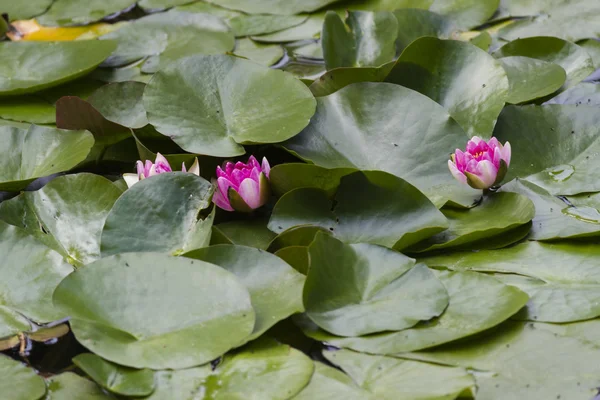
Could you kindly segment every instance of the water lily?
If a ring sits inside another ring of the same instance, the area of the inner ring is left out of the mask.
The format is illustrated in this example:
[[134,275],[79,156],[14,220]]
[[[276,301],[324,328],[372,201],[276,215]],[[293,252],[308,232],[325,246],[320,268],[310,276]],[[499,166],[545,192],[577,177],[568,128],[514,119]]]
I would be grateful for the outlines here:
[[237,162],[238,163],[227,162],[224,169],[218,166],[216,170],[217,180],[217,189],[213,197],[213,202],[219,207],[227,211],[233,211],[250,212],[262,206],[267,202],[270,195],[270,186],[269,181],[270,165],[265,157],[260,165],[254,156],[251,155],[247,163]]
[[493,186],[498,185],[504,178],[510,164],[511,154],[511,147],[509,141],[502,145],[497,139],[493,137],[487,142],[479,137],[475,136],[468,141],[465,152],[457,149],[448,162],[449,169],[453,176],[458,180],[476,189],[488,189]]
[[[141,180],[155,175],[167,172],[171,172],[173,171],[167,159],[158,152],[154,163],[147,159],[144,164],[141,160],[136,161],[137,174],[127,173],[122,175],[129,188]],[[197,157],[188,172],[184,162],[180,171],[192,173],[199,176],[201,174]]]

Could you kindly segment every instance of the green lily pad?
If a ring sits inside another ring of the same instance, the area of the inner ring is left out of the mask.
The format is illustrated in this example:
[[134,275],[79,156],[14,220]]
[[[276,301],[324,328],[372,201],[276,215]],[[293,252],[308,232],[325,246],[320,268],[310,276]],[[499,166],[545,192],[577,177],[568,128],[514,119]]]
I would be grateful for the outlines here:
[[303,40],[314,39],[318,38],[321,32],[325,17],[324,11],[323,12],[311,14],[307,20],[296,26],[273,33],[253,36],[252,39],[261,42],[281,43],[284,42],[293,42]]
[[483,251],[476,253],[457,253],[428,258],[423,261],[432,266],[443,266],[451,269],[518,274],[537,279],[539,281],[507,280],[506,282],[517,286],[530,294],[531,298],[524,312],[519,314],[519,318],[552,322],[567,322],[593,318],[600,316],[599,297],[600,274],[596,270],[595,261],[600,253],[596,245],[591,244],[528,242],[502,250]]
[[75,0],[55,0],[47,11],[37,19],[40,24],[46,26],[86,25],[97,21],[126,9],[135,4],[135,0],[90,0],[86,2],[82,2]]
[[112,122],[129,128],[136,129],[142,128],[148,124],[145,110],[142,103],[142,97],[146,84],[139,82],[126,81],[104,85],[93,93],[88,100],[91,105],[101,113],[103,117]]
[[270,181],[272,190],[277,196],[281,196],[294,189],[301,188],[317,188],[326,191],[329,197],[334,197],[335,193],[340,185],[341,178],[356,171],[355,169],[347,168],[339,168],[329,169],[309,164],[295,163],[279,164],[272,168],[270,174]]
[[270,66],[276,63],[284,56],[284,49],[279,45],[274,45],[259,43],[247,38],[237,41],[234,54],[248,59],[264,66]]
[[337,0],[206,0],[210,3],[214,3],[222,7],[240,11],[250,14],[274,14],[291,15],[314,11],[335,2]]
[[82,370],[101,386],[111,392],[127,396],[148,396],[154,391],[154,372],[147,369],[138,370],[118,365],[105,360],[95,354],[89,353],[77,355],[73,360],[73,363]]
[[8,14],[10,22],[11,21],[29,19],[44,13],[48,8],[52,4],[53,0],[32,0],[25,2],[16,2],[9,0],[0,0],[0,8],[2,12]]
[[598,106],[600,105],[600,84],[584,82],[582,82],[561,93],[557,96],[544,103],[545,104],[570,104],[575,105]]
[[464,392],[474,392],[475,382],[472,376],[463,368],[442,366],[410,360],[405,360],[377,355],[371,355],[359,353],[348,350],[323,351],[326,359],[342,368],[360,387],[372,393],[373,398],[383,399],[414,400],[454,399],[458,397]]
[[454,22],[461,29],[466,30],[484,24],[488,19],[492,17],[498,8],[501,0],[434,0],[429,10],[445,16]]
[[269,244],[268,251],[275,252],[283,248],[293,246],[301,246],[308,247],[313,241],[318,232],[330,234],[330,231],[317,226],[304,225],[306,226],[299,226],[288,229],[275,237]]
[[[476,398],[485,400],[500,399],[527,399],[535,400],[560,399],[586,400],[592,398],[598,391],[600,369],[597,362],[600,352],[596,346],[573,337],[563,336],[548,331],[541,324],[514,322],[510,321],[474,340],[451,344],[426,352],[413,353],[409,357],[436,363],[471,368],[484,373],[475,374],[478,389]],[[543,370],[538,367],[544,365]]]
[[484,51],[469,43],[439,39],[430,37],[422,37],[409,45],[402,53],[386,80],[415,90],[429,97],[445,107],[453,118],[458,122],[469,135],[490,136],[497,118],[501,111],[508,96],[509,84],[505,71],[500,64]]
[[435,37],[442,39],[450,39],[453,33],[458,30],[451,19],[431,11],[415,8],[402,8],[394,11],[394,14],[398,22],[398,33],[396,41],[396,51],[399,54],[415,40],[424,36]]
[[276,256],[261,250],[243,246],[223,245],[217,245],[193,251],[185,254],[185,256],[215,264],[234,274],[246,287],[250,293],[252,304],[256,314],[256,320],[253,332],[246,340],[252,340],[259,337],[276,323],[295,313],[304,311],[302,300],[302,290],[305,278]]
[[297,396],[293,397],[293,400],[367,400],[371,397],[370,393],[361,388],[347,375],[338,369],[331,367],[319,362],[315,362],[315,369],[312,377],[309,383]]
[[174,257],[158,253],[129,253],[101,259],[80,269],[63,280],[54,292],[53,303],[71,317],[71,327],[78,341],[101,357],[119,364],[136,368],[186,368],[206,363],[241,343],[252,331],[255,318],[248,292],[235,276],[219,267],[202,261]]
[[142,72],[148,73],[154,72],[168,64],[187,56],[195,54],[218,54],[233,50],[234,44],[234,36],[227,24],[219,18],[211,15],[198,13],[189,13],[172,10],[167,12],[149,15],[129,23],[115,31],[101,37],[104,40],[115,40],[118,44],[116,49],[102,65],[112,67],[121,66],[148,57],[142,67]]
[[[600,16],[600,5],[592,0],[556,1],[538,1],[528,2],[540,7],[538,9],[520,10],[512,8],[512,12],[529,11],[524,15],[542,14],[520,20],[501,29],[499,33],[500,37],[508,41],[523,38],[538,36],[551,36],[573,41],[589,38],[597,38],[600,32],[597,25],[597,21]],[[509,1],[508,7],[512,6]]]
[[61,374],[53,376],[47,379],[48,393],[47,392],[48,399],[57,400],[109,400],[113,398],[102,391],[102,389],[93,382],[74,373],[66,372]]
[[502,191],[514,192],[526,196],[533,201],[536,210],[529,236],[530,240],[551,240],[569,238],[579,238],[595,236],[600,236],[600,220],[595,222],[584,217],[587,206],[569,206],[563,200],[551,195],[543,189],[529,182],[517,179],[508,184],[503,186]]
[[283,400],[291,398],[305,386],[310,379],[314,369],[312,360],[299,351],[286,345],[280,345],[273,340],[263,337],[247,346],[237,353],[227,358],[213,371],[208,367],[174,371],[162,371],[157,373],[157,389],[147,400],[157,400],[188,399],[190,394],[194,395],[200,393],[204,394],[203,398],[239,398],[269,400]]
[[[329,96],[317,98],[317,110],[308,127],[297,136],[283,144],[287,150],[324,168],[350,168],[385,171],[403,178],[421,190],[435,192],[431,187],[454,184],[447,167],[448,154],[454,149],[463,147],[468,137],[443,107],[418,92],[400,86],[387,83],[369,83],[363,82],[349,85]],[[421,146],[425,137],[428,146]]]
[[261,66],[249,61],[229,56],[193,56],[169,66],[156,74],[146,88],[144,95],[144,105],[150,121],[158,131],[170,137],[185,150],[190,152],[223,157],[245,154],[242,144],[280,142],[294,136],[307,125],[315,109],[315,100],[308,88],[291,75]]
[[11,97],[0,100],[0,117],[6,119],[15,121],[26,122],[37,124],[49,124],[55,122],[55,115],[56,111],[54,105],[44,100],[32,95],[26,95]]
[[351,84],[361,82],[383,82],[395,64],[393,61],[378,67],[346,67],[336,68],[326,72],[317,79],[310,85],[310,89],[315,97],[327,96]]
[[441,314],[448,304],[448,295],[444,287],[431,271],[423,264],[415,265],[415,260],[393,251],[382,247],[366,244],[347,245],[326,234],[318,233],[313,243],[309,246],[310,264],[303,295],[307,316],[322,328],[337,335],[346,336],[355,336],[384,331],[396,331],[412,327],[420,321],[428,320]]
[[509,93],[506,102],[512,104],[516,104],[529,101],[552,94],[562,87],[566,80],[566,73],[563,68],[556,64],[521,56],[515,56],[513,57],[506,57],[499,60],[506,72],[509,82]]
[[17,191],[24,189],[30,182],[37,178],[68,170],[74,167],[86,158],[94,143],[93,136],[87,131],[67,131],[46,127],[31,125],[28,130],[7,126],[0,127],[0,154],[2,154],[0,172],[0,190]]
[[[217,16],[227,20],[237,16],[243,15],[243,13],[228,8],[220,7],[220,6],[203,1],[195,1],[188,4],[181,5],[176,7],[175,10],[188,12],[205,13]],[[153,1],[160,1],[164,2],[181,1],[179,0],[150,0]],[[188,1],[186,0],[186,4]]]
[[325,63],[328,70],[341,67],[377,67],[391,61],[395,55],[395,45],[398,29],[398,22],[392,13],[384,11],[377,12],[349,11],[344,22],[336,12],[328,11],[325,17],[321,39]]
[[141,0],[137,3],[142,9],[150,11],[155,11],[162,10],[177,6],[185,5],[189,3],[193,3],[197,0]]
[[[419,252],[484,245],[475,249],[485,248],[491,238],[526,224],[533,219],[536,210],[533,202],[526,197],[515,193],[503,193],[494,194],[484,198],[480,205],[469,209],[457,209],[449,208],[441,210],[448,220],[450,226],[446,231],[439,233],[408,249],[409,252]],[[516,240],[522,239],[519,236]]]
[[598,166],[600,159],[600,125],[598,113],[594,112],[595,107],[587,106],[550,104],[552,105],[519,107],[509,106],[504,109],[498,121],[494,134],[501,142],[510,141],[512,148],[512,159],[507,179],[514,177],[524,178],[553,194],[571,195],[580,193],[600,191],[600,170]]
[[[0,73],[0,96],[30,93],[74,80],[90,72],[110,55],[116,49],[116,44],[111,41],[84,40],[84,41],[42,42],[31,41],[19,42],[0,42],[0,58],[4,60]],[[23,68],[24,65],[35,65],[35,72],[29,68]]]
[[315,225],[329,230],[337,237],[347,243],[370,243],[397,249],[402,249],[443,230],[447,227],[447,222],[441,213],[422,193],[402,179],[380,171],[359,171],[341,178],[341,183],[333,200],[329,199],[326,192],[320,189],[308,188],[296,189],[282,196],[274,208],[268,227],[278,234],[290,228],[301,225]]
[[291,266],[297,271],[304,275],[306,275],[308,272],[310,260],[309,259],[308,248],[303,246],[290,246],[278,250],[274,254],[283,260]]
[[213,226],[213,233],[211,239],[211,244],[232,244],[257,248],[262,250],[266,250],[271,242],[277,235],[268,229],[266,221],[253,219],[254,220],[232,221],[223,223]]
[[108,215],[102,232],[101,251],[103,257],[126,252],[147,251],[160,251],[178,254],[209,245],[212,222],[212,217],[203,219],[198,216],[200,211],[209,207],[214,186],[202,178],[190,173],[174,172],[160,174],[140,181],[125,192],[116,202]]
[[291,15],[287,16],[275,15],[248,15],[242,14],[228,19],[228,22],[237,37],[249,36],[266,34],[275,32],[290,28],[301,24],[307,20],[308,15]]
[[0,354],[0,391],[7,400],[37,400],[43,397],[46,392],[46,387],[43,378],[37,375],[35,371],[31,368],[26,367],[25,365],[6,356]]
[[359,337],[347,338],[337,337],[316,329],[314,325],[309,324],[301,320],[305,334],[317,340],[324,341],[332,345],[374,354],[390,355],[425,349],[454,341],[484,331],[501,323],[519,311],[528,302],[528,295],[515,287],[506,285],[494,278],[483,274],[472,272],[455,272],[443,271],[436,274],[448,291],[449,297],[449,306],[441,316],[406,330]]
[[493,54],[496,58],[500,58],[512,56],[523,56],[557,64],[563,68],[567,75],[567,80],[563,86],[563,90],[575,85],[594,72],[593,62],[587,51],[571,42],[555,37],[532,37],[530,38],[518,39],[504,45]]

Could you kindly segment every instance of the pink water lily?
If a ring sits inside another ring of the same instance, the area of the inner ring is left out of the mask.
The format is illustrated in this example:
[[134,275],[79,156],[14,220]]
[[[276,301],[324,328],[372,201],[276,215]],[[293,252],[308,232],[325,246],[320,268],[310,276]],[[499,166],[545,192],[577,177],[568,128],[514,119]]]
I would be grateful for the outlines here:
[[499,184],[504,178],[510,164],[511,154],[511,147],[509,141],[502,145],[497,139],[493,137],[487,142],[476,135],[468,141],[465,152],[457,149],[448,162],[449,169],[453,176],[458,180],[476,189],[488,189],[493,186]]
[[250,212],[262,206],[267,202],[270,195],[270,186],[269,182],[270,166],[266,158],[263,158],[261,166],[253,155],[250,157],[247,163],[237,162],[238,163],[227,162],[223,170],[220,166],[216,168],[217,182],[217,188],[213,197],[213,203],[225,211],[233,211]]
[[[136,161],[137,174],[128,173],[122,175],[128,187],[132,186],[136,183],[143,179],[159,174],[173,171],[167,159],[158,152],[154,163],[147,159],[144,164],[141,160]],[[200,170],[197,157],[188,172],[184,162],[180,171],[192,173],[199,176]]]

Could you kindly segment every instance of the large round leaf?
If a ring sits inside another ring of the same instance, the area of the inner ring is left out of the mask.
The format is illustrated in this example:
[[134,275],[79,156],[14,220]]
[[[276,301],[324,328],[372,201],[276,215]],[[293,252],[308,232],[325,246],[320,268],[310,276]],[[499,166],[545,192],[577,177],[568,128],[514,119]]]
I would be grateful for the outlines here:
[[510,141],[512,148],[512,159],[509,171],[509,177],[524,177],[553,194],[574,194],[600,191],[600,118],[595,107],[587,106],[550,104],[552,105],[519,107],[511,106],[505,108],[500,116],[494,134],[501,142]]
[[513,104],[521,103],[549,95],[553,93],[562,87],[566,80],[566,73],[563,68],[556,64],[521,56],[500,58],[499,61],[506,72],[509,83],[509,92],[507,102]]
[[405,179],[422,190],[450,183],[453,179],[448,172],[447,166],[448,154],[454,149],[463,147],[467,136],[444,108],[422,94],[398,85],[386,83],[357,83],[348,86],[331,95],[317,99],[317,111],[307,128],[294,138],[284,143],[284,147],[303,158],[323,167],[330,168],[341,167],[385,171]]
[[26,2],[15,2],[11,0],[0,0],[0,7],[2,12],[8,14],[10,21],[29,19],[45,12],[54,0],[30,0]]
[[419,91],[445,107],[451,115],[463,128],[470,135],[490,136],[497,118],[508,96],[509,86],[505,71],[496,60],[484,51],[471,44],[459,41],[445,40],[429,37],[422,37],[411,44],[404,50],[386,80]]
[[76,374],[71,372],[66,372],[50,377],[47,381],[48,391],[47,395],[49,399],[56,400],[109,400],[114,398],[107,394],[98,386],[93,382],[87,379],[83,378]]
[[476,270],[486,272],[497,272],[522,275],[533,278],[528,281],[512,279],[510,275],[504,282],[517,286],[530,294],[531,298],[526,309],[517,316],[524,319],[553,322],[568,322],[598,317],[600,313],[600,298],[599,294],[600,274],[597,269],[597,262],[600,252],[597,245],[589,244],[564,243],[548,244],[533,242],[528,242],[505,249],[472,253],[457,253],[424,259],[431,266],[441,266],[458,270]]
[[364,82],[383,82],[396,62],[392,61],[379,67],[343,67],[333,69],[323,74],[310,85],[310,91],[317,97],[327,96],[353,83]]
[[146,251],[161,251],[176,254],[206,246],[209,242],[212,223],[212,217],[199,219],[199,212],[209,206],[213,188],[211,184],[202,178],[190,173],[174,172],[154,176],[137,183],[119,198],[108,215],[102,232],[101,245],[102,256],[127,252]]
[[401,330],[415,325],[420,321],[428,320],[441,314],[448,304],[448,295],[444,287],[430,270],[423,264],[415,265],[415,261],[401,254],[382,247],[366,244],[347,245],[326,234],[318,233],[314,241],[309,247],[310,264],[303,295],[307,315],[320,327],[332,333],[343,336],[355,336],[384,331]]
[[309,383],[298,395],[293,398],[295,400],[365,400],[370,399],[370,393],[361,388],[348,376],[337,368],[331,367],[316,361],[314,373]]
[[432,11],[446,16],[454,22],[459,27],[466,30],[484,24],[488,19],[494,15],[500,3],[500,0],[434,0],[429,9]]
[[326,6],[338,0],[208,0],[209,3],[213,3],[226,8],[242,11],[251,14],[279,14],[290,15],[313,11]]
[[592,59],[587,51],[571,42],[553,37],[532,37],[530,38],[518,39],[506,44],[494,53],[495,57],[499,58],[513,56],[523,56],[554,63],[560,65],[565,71],[568,76],[563,88],[567,88],[573,86],[581,81],[591,74],[594,70]]
[[108,120],[126,127],[136,129],[141,128],[148,124],[145,110],[142,103],[142,97],[145,87],[144,83],[127,81],[112,83],[104,86],[95,91],[88,100],[91,105],[95,108]]
[[23,189],[32,181],[37,178],[68,170],[74,167],[86,158],[94,143],[93,136],[87,131],[67,131],[33,125],[28,130],[7,126],[0,127],[0,190],[18,191]]
[[241,343],[252,331],[255,318],[248,292],[235,276],[219,267],[202,261],[174,257],[158,253],[129,253],[101,259],[73,273],[63,280],[54,293],[53,300],[56,306],[71,317],[71,327],[78,341],[99,356],[119,364],[139,368],[184,368],[206,363]]
[[128,396],[146,396],[152,393],[154,389],[154,372],[147,369],[138,370],[118,365],[105,360],[95,354],[89,353],[77,355],[73,360],[73,363],[91,377],[97,383],[111,392]]
[[572,87],[546,102],[543,104],[566,104],[583,105],[600,106],[600,84],[589,82],[583,82]]
[[392,13],[384,11],[378,12],[350,11],[344,22],[336,12],[330,11],[326,15],[321,36],[325,63],[328,70],[340,67],[366,67],[370,66],[377,67],[392,60],[395,55],[395,44],[398,28],[398,22]]
[[4,60],[0,69],[0,96],[29,93],[70,81],[87,74],[103,61],[115,50],[116,46],[115,42],[91,40],[93,41],[36,42],[0,42],[0,59]]
[[277,235],[267,228],[267,221],[260,219],[253,219],[251,220],[246,220],[226,222],[213,226],[213,232],[211,238],[211,244],[232,244],[251,247],[266,250],[271,242]]
[[385,354],[389,355],[420,350],[446,343],[484,331],[501,323],[519,311],[528,302],[528,296],[520,290],[512,286],[506,285],[496,279],[483,274],[472,272],[452,272],[444,271],[437,275],[447,289],[449,296],[449,306],[441,316],[406,330],[351,338],[341,338],[316,330],[314,326],[304,323],[304,332],[317,340],[325,341],[335,346],[348,348],[373,354]]
[[359,171],[341,178],[341,182],[333,200],[329,199],[325,191],[312,188],[299,188],[285,194],[275,206],[268,226],[273,232],[280,233],[295,226],[304,225],[315,225],[329,230],[338,238],[349,243],[370,243],[398,249],[402,249],[443,230],[447,227],[447,222],[438,209],[420,192],[416,188],[405,181],[392,175],[379,171]]
[[324,351],[325,358],[341,368],[359,385],[373,394],[374,398],[381,399],[414,400],[455,399],[463,392],[473,392],[475,382],[472,376],[463,368],[449,367],[409,360],[405,360],[389,357],[358,353],[348,350],[338,350],[336,351]]
[[321,32],[325,16],[324,12],[311,14],[307,20],[296,26],[273,33],[263,35],[253,36],[253,39],[262,42],[280,43],[281,42],[292,42],[302,40],[313,40],[318,38]]
[[293,314],[304,311],[302,300],[302,290],[305,278],[276,256],[261,250],[243,246],[223,245],[217,245],[193,251],[185,254],[185,256],[218,265],[232,273],[244,284],[250,293],[252,304],[256,314],[256,320],[253,332],[246,340],[251,340],[258,337],[279,321],[284,319]]
[[[475,248],[487,248],[490,244],[489,239],[528,223],[532,220],[535,214],[535,206],[527,197],[514,193],[497,193],[483,199],[481,205],[468,209],[461,209],[447,208],[442,210],[450,225],[446,231],[439,233],[406,250],[412,252],[420,252],[462,247],[476,246]],[[522,237],[516,237],[514,241],[518,241]]]
[[437,37],[441,39],[449,39],[453,33],[458,29],[451,19],[431,11],[415,8],[402,8],[394,11],[394,15],[398,21],[398,33],[396,43],[397,52],[400,53],[414,41],[419,38],[426,36]]
[[186,151],[216,156],[232,156],[244,154],[245,150],[241,144],[281,142],[297,134],[307,125],[315,109],[315,100],[306,86],[289,74],[264,67],[249,61],[229,56],[193,56],[167,67],[156,74],[147,86],[144,95],[144,105],[151,123],[162,133],[170,137]]
[[355,169],[349,168],[340,168],[328,169],[311,164],[297,163],[288,163],[278,165],[272,168],[269,176],[272,190],[278,197],[294,189],[308,187],[321,189],[327,192],[330,198],[334,196],[341,182],[341,178],[356,171]]
[[46,391],[46,387],[43,378],[37,375],[35,371],[31,368],[26,367],[25,365],[6,356],[0,354],[0,392],[5,400],[37,400],[42,398]]
[[104,40],[116,40],[119,45],[103,65],[108,66],[121,66],[149,56],[142,67],[142,72],[155,72],[160,68],[178,59],[195,54],[220,54],[232,50],[234,46],[234,36],[227,24],[217,17],[211,15],[198,13],[190,13],[173,10],[168,12],[149,15],[124,25],[119,29],[100,38]]
[[235,55],[243,57],[262,65],[267,66],[271,66],[281,60],[285,53],[284,48],[277,44],[269,44],[259,43],[247,38],[242,39],[238,39],[236,45]]
[[[53,290],[63,278],[74,270],[69,264],[65,263],[61,255],[45,246],[28,234],[22,229],[0,222],[0,254],[3,254],[3,258],[0,262],[0,268],[4,277],[0,282],[0,293],[2,293],[0,304],[4,310],[2,320],[11,315],[13,319],[22,320],[15,312],[26,316],[37,322],[50,322],[62,318],[65,314],[54,308],[50,301]],[[8,329],[14,333],[13,329]]]
[[88,24],[102,19],[110,15],[121,11],[135,4],[135,0],[90,0],[83,2],[76,0],[55,0],[47,11],[36,19],[43,25],[48,26],[83,25]]
[[266,34],[283,30],[299,25],[308,19],[308,15],[289,16],[271,15],[246,15],[242,14],[228,19],[228,22],[237,37]]

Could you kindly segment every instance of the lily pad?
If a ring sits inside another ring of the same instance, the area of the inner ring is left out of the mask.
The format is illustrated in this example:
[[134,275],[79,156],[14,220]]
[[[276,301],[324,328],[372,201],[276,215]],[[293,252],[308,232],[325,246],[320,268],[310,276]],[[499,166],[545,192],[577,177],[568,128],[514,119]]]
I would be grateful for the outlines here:
[[101,386],[111,392],[127,396],[146,396],[151,394],[154,389],[154,372],[147,369],[138,370],[111,363],[92,353],[84,353],[73,358],[73,363],[87,374],[96,382]]
[[287,229],[301,225],[315,225],[329,230],[337,237],[347,243],[370,243],[397,249],[402,249],[445,229],[448,223],[440,212],[422,193],[402,179],[380,171],[355,172],[342,178],[340,185],[333,200],[329,199],[325,191],[312,188],[300,188],[287,193],[279,200],[274,209],[268,226],[273,232],[280,233]]
[[270,66],[276,63],[283,57],[285,53],[283,48],[279,45],[274,45],[259,43],[247,38],[238,40],[236,44],[235,55],[243,57],[262,65],[266,66]]
[[227,24],[219,18],[211,15],[198,13],[189,13],[173,10],[163,13],[152,14],[126,24],[119,29],[100,38],[104,40],[115,40],[118,44],[116,49],[102,65],[112,67],[121,66],[148,57],[141,69],[144,73],[154,72],[166,65],[181,58],[195,54],[218,54],[233,50],[234,44],[234,36]]
[[85,25],[97,21],[135,5],[135,0],[90,0],[85,2],[81,2],[77,0],[55,0],[50,7],[44,14],[37,18],[41,25],[49,26]]
[[319,232],[330,234],[330,231],[317,226],[304,225],[306,226],[299,226],[288,229],[275,237],[268,246],[268,251],[275,252],[283,248],[294,246],[302,246],[306,247],[311,244]]
[[600,84],[594,83],[582,82],[561,93],[543,104],[567,104],[593,106],[600,106]]
[[262,42],[280,43],[283,42],[293,42],[301,40],[317,39],[321,32],[325,17],[324,11],[319,13],[311,14],[307,20],[296,26],[273,33],[253,36],[252,39]]
[[449,306],[441,316],[432,320],[419,324],[413,328],[396,332],[382,333],[360,337],[347,338],[337,337],[316,329],[316,326],[302,322],[304,333],[317,340],[324,341],[334,346],[347,348],[372,354],[391,355],[430,348],[476,334],[498,325],[519,311],[528,302],[528,295],[515,287],[506,285],[494,278],[483,274],[472,272],[452,272],[444,271],[436,274],[448,291],[449,296]]
[[498,8],[501,0],[434,0],[429,10],[446,16],[454,22],[461,29],[466,30],[484,24],[490,18],[491,18]]
[[[0,42],[0,56],[4,61],[0,70],[0,96],[30,93],[71,81],[87,74],[107,58],[116,49],[116,44],[111,41],[103,41],[92,40],[88,41],[40,42]],[[35,65],[35,73],[29,68],[23,68],[24,65]]]
[[322,328],[332,333],[343,336],[355,336],[384,331],[394,331],[409,328],[421,321],[428,320],[441,314],[448,304],[448,295],[444,287],[430,270],[424,264],[416,265],[414,260],[394,251],[378,246],[366,244],[347,245],[326,234],[318,233],[314,241],[309,247],[310,266],[304,288],[303,298],[308,317]]
[[410,360],[402,360],[396,358],[358,353],[349,350],[323,351],[326,359],[342,368],[359,386],[372,393],[373,398],[383,399],[414,400],[456,399],[464,392],[474,392],[475,380],[464,368],[442,366]]
[[458,29],[451,19],[431,11],[415,8],[402,8],[394,11],[394,14],[398,22],[398,33],[396,43],[396,50],[399,54],[414,41],[419,38],[426,36],[442,39],[450,39],[453,33]]
[[499,60],[506,72],[509,82],[509,94],[507,99],[507,103],[516,104],[529,101],[552,94],[562,87],[566,80],[566,73],[563,68],[556,64],[521,56],[515,56],[513,57],[506,57]]
[[206,363],[236,346],[251,333],[255,318],[248,292],[235,276],[219,267],[202,261],[174,257],[158,253],[130,253],[101,259],[71,274],[60,283],[53,296],[54,304],[71,317],[71,327],[78,341],[101,357],[119,364],[136,368],[186,368]]
[[[600,352],[596,346],[573,337],[565,336],[550,332],[540,324],[515,322],[509,321],[475,340],[446,345],[435,350],[410,354],[411,358],[429,361],[434,363],[475,369],[484,373],[475,374],[478,389],[477,399],[489,400],[502,398],[509,399],[529,399],[533,400],[562,399],[586,400],[595,396],[600,380],[598,376],[600,369],[597,362]],[[543,371],[539,369],[539,365],[544,365]]]
[[[514,193],[497,193],[489,197],[485,197],[480,205],[469,209],[456,209],[448,208],[442,210],[450,225],[446,231],[439,233],[408,249],[409,252],[421,252],[454,248],[468,247],[482,242],[483,247],[475,247],[475,249],[482,248],[488,248],[488,240],[496,236],[526,224],[532,220],[535,214],[535,206],[527,197]],[[516,240],[522,239],[519,236]]]
[[146,126],[148,123],[145,110],[142,103],[142,96],[146,85],[140,82],[127,82],[122,82],[114,83],[103,86],[94,92],[87,101],[104,116],[103,117],[112,122],[129,128],[136,129]]
[[94,143],[93,135],[86,131],[67,131],[46,127],[31,125],[28,130],[7,126],[0,127],[0,152],[1,156],[0,181],[0,190],[17,191],[23,189],[36,178],[68,170],[74,167],[86,158]]
[[5,119],[22,122],[27,122],[37,124],[49,124],[55,122],[55,107],[43,99],[37,97],[32,95],[26,95],[11,97],[0,100],[0,117]]
[[600,220],[596,221],[584,218],[585,210],[589,210],[589,206],[570,206],[564,201],[556,197],[551,195],[543,189],[529,182],[517,179],[508,184],[503,186],[502,191],[514,192],[526,196],[533,201],[536,210],[532,225],[531,231],[528,238],[532,240],[552,240],[568,238],[579,238],[595,236],[600,236]]
[[240,11],[250,14],[275,14],[292,15],[304,12],[311,12],[331,4],[338,0],[206,0],[210,3],[214,3],[222,7]]
[[241,144],[281,142],[297,134],[307,125],[315,109],[315,101],[309,89],[290,74],[263,67],[249,61],[229,56],[193,56],[169,66],[157,73],[145,89],[144,104],[149,119],[159,132],[170,137],[185,150],[190,152],[223,157],[241,155],[246,152]]
[[308,187],[321,189],[327,192],[329,197],[333,197],[341,182],[341,178],[356,171],[355,169],[347,168],[339,168],[329,169],[310,164],[292,163],[278,165],[272,168],[270,174],[270,181],[272,190],[277,196],[281,196],[294,189]]
[[[317,111],[307,128],[294,138],[284,143],[284,147],[295,154],[319,166],[327,168],[353,168],[365,170],[381,170],[403,178],[421,190],[427,191],[435,186],[446,185],[453,181],[447,169],[448,153],[455,148],[463,147],[467,136],[444,108],[422,94],[398,85],[386,83],[369,83],[364,82],[349,85],[329,96],[317,98]],[[420,146],[425,137],[428,146]]]
[[312,93],[317,97],[327,96],[351,84],[361,82],[383,82],[395,64],[393,61],[378,67],[346,67],[336,68],[326,72],[313,82],[310,86]]
[[422,37],[409,45],[402,53],[386,80],[415,90],[427,96],[445,107],[453,118],[458,122],[469,135],[490,136],[497,118],[501,111],[508,96],[509,84],[505,71],[500,64],[484,51],[469,43],[439,39],[430,37]]
[[281,345],[269,338],[262,338],[250,344],[241,351],[228,358],[213,371],[209,367],[174,371],[162,371],[157,374],[157,390],[147,400],[157,400],[188,399],[190,394],[204,393],[203,398],[237,398],[269,400],[285,400],[291,398],[303,388],[309,382],[314,369],[312,360],[299,351],[286,345]]
[[398,22],[392,13],[384,11],[378,12],[348,11],[344,22],[336,12],[328,11],[325,17],[321,39],[325,63],[328,70],[340,67],[377,67],[392,60],[395,55],[395,45],[398,29]]
[[301,24],[307,20],[308,15],[292,15],[288,16],[272,15],[246,15],[242,14],[228,19],[228,22],[237,37],[249,36],[266,34],[275,32],[290,28]]
[[518,39],[504,45],[493,54],[496,58],[500,58],[512,56],[523,56],[557,64],[563,68],[567,75],[567,80],[563,86],[563,90],[575,85],[591,74],[594,70],[592,59],[587,51],[573,43],[556,37],[532,37],[530,38]]
[[598,113],[593,112],[595,107],[587,106],[550,104],[552,105],[519,107],[509,106],[504,109],[498,121],[494,134],[501,142],[510,141],[513,149],[512,160],[507,179],[514,177],[524,178],[553,194],[575,195],[579,193],[600,191],[600,171],[598,164],[600,157],[600,125]]
[[193,251],[185,254],[185,257],[201,260],[217,265],[234,274],[249,291],[256,318],[253,333],[245,340],[252,340],[259,337],[276,323],[295,313],[304,311],[302,300],[302,290],[305,278],[276,256],[261,250],[243,246],[223,245],[217,245]]
[[35,371],[31,368],[26,367],[25,365],[6,356],[0,354],[0,391],[7,400],[37,400],[43,397],[46,392],[46,387],[43,378],[37,375]]
[[211,244],[232,244],[244,246],[254,247],[262,250],[266,250],[271,242],[277,235],[267,228],[267,221],[263,220],[248,220],[246,221],[232,221],[219,224],[213,226],[213,233],[211,239]]
[[56,400],[109,400],[113,398],[102,391],[102,389],[93,382],[74,373],[66,372],[61,374],[53,376],[47,379],[48,393],[49,399]]
[[11,21],[29,19],[44,13],[48,8],[52,4],[53,0],[31,0],[23,3],[21,2],[14,2],[10,0],[2,0],[0,3],[0,8],[2,12],[8,14],[10,22]]
[[101,251],[103,257],[126,252],[147,251],[160,251],[177,254],[209,245],[212,218],[199,219],[198,212],[209,207],[213,189],[212,185],[202,178],[190,173],[174,172],[161,174],[140,181],[125,192],[115,203],[107,218],[102,232]]

